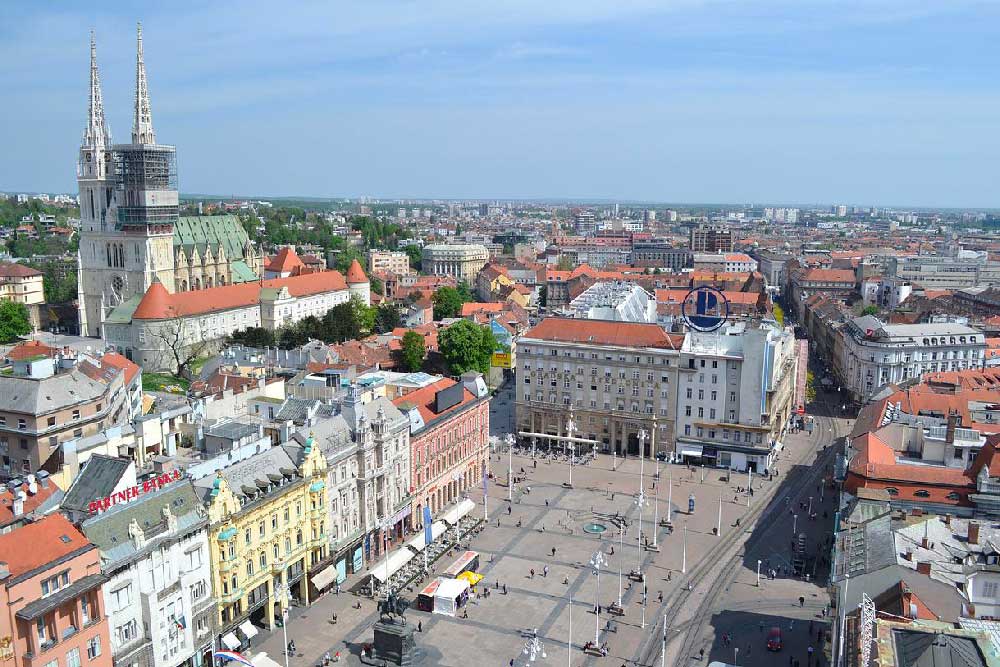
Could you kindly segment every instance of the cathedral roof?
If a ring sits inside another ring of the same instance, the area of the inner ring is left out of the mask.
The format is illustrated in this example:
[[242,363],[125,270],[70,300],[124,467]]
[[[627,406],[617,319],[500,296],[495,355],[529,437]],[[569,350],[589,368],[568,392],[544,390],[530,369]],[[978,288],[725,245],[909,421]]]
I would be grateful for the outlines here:
[[221,215],[219,216],[182,216],[175,222],[173,234],[173,245],[182,247],[189,252],[196,247],[203,256],[206,247],[211,247],[214,254],[217,248],[222,247],[229,262],[243,257],[243,249],[249,241],[249,236],[235,215]]
[[347,284],[342,274],[336,271],[324,271],[285,278],[278,278],[256,282],[229,285],[199,290],[171,294],[158,282],[154,282],[147,291],[132,316],[132,320],[157,320],[198,315],[258,305],[263,290],[286,288],[292,297],[302,297],[320,293],[347,290]]
[[368,283],[369,281],[361,265],[356,258],[354,259],[349,268],[347,274],[347,284],[353,284]]
[[292,247],[284,247],[274,256],[266,267],[267,271],[275,273],[298,273],[305,266]]

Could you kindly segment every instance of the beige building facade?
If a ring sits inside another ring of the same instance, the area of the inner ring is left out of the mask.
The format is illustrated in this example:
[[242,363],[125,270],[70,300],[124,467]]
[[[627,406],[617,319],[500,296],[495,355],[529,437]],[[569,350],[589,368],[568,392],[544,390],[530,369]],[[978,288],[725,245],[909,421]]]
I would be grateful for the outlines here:
[[425,246],[422,251],[422,271],[427,274],[452,276],[459,281],[463,280],[472,285],[481,269],[485,266],[489,259],[489,253],[485,246],[474,244],[437,244]]

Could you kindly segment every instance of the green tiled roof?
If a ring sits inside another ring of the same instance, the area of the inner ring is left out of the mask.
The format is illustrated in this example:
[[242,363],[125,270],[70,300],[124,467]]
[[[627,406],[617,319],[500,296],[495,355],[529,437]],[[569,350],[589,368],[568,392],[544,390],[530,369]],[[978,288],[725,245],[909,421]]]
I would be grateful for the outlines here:
[[106,324],[127,324],[131,322],[133,314],[144,295],[138,294],[124,301],[109,314],[105,321]]
[[231,283],[237,283],[252,282],[257,280],[258,278],[250,267],[242,260],[238,260],[230,262],[231,276]]
[[220,216],[190,216],[180,217],[174,225],[173,246],[182,246],[187,250],[195,247],[202,253],[207,246],[215,249],[221,245],[230,261],[243,256],[243,249],[248,240],[248,235],[236,216],[230,215]]

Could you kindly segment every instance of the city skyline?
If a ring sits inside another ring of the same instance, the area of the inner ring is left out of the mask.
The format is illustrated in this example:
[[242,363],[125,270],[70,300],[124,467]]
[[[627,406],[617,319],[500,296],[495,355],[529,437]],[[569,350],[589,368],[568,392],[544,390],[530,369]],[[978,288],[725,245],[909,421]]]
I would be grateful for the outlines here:
[[89,29],[96,31],[106,110],[116,143],[127,140],[133,92],[134,21],[144,20],[150,96],[160,142],[178,146],[182,191],[270,196],[645,201],[849,202],[860,205],[979,208],[1000,206],[991,183],[989,157],[1000,145],[990,112],[998,95],[982,84],[996,66],[1000,49],[988,42],[988,19],[998,11],[984,3],[953,3],[946,8],[889,2],[842,7],[818,3],[806,7],[771,1],[746,9],[715,3],[633,3],[612,9],[586,2],[493,7],[432,3],[414,7],[382,4],[333,9],[295,4],[279,17],[252,3],[236,15],[217,4],[205,10],[181,3],[167,14],[129,3],[95,13],[5,5],[0,55],[22,66],[0,75],[0,83],[20,96],[1,132],[10,158],[0,168],[0,189],[74,191],[72,163],[86,118]]

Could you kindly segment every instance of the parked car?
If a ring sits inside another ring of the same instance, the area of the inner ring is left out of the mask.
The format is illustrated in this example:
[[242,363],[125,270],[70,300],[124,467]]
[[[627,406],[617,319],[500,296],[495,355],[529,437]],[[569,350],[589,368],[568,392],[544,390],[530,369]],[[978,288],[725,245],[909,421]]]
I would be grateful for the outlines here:
[[780,651],[783,645],[781,629],[778,627],[773,627],[768,631],[766,645],[767,649],[771,651]]

